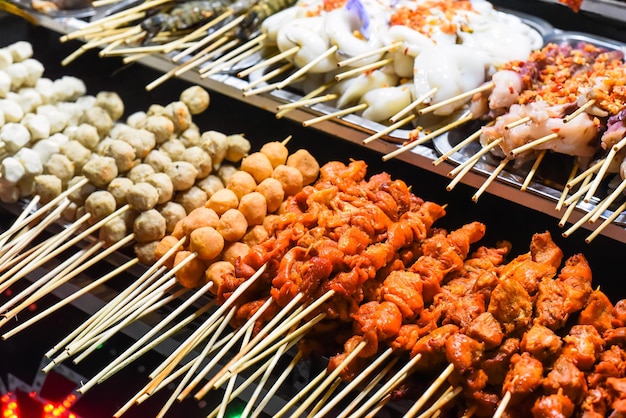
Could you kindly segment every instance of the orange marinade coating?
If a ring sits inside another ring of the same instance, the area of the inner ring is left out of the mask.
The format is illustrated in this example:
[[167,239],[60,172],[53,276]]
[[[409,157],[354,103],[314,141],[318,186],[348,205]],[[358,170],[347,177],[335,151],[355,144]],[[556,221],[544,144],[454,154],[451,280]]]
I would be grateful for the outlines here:
[[[431,36],[434,30],[438,29],[447,34],[454,34],[459,30],[458,25],[452,21],[458,11],[474,11],[471,1],[460,0],[434,0],[423,2],[418,5],[412,4],[411,7],[402,7],[390,17],[390,26],[397,25],[402,25],[410,28],[427,36]],[[461,30],[469,30],[462,27]]]

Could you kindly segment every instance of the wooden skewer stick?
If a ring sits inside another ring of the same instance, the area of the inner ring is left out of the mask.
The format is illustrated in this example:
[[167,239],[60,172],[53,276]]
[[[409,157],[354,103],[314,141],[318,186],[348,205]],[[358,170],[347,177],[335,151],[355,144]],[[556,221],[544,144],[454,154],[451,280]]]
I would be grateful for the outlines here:
[[426,100],[434,95],[438,91],[438,87],[434,87],[422,95],[412,102],[407,106],[398,112],[389,119],[390,123],[394,123],[421,104]]
[[364,73],[373,70],[383,67],[393,62],[393,59],[384,59],[373,63],[355,68],[335,75],[334,79],[338,82]]
[[354,113],[365,109],[368,107],[368,103],[362,103],[357,105],[330,113],[319,116],[302,122],[302,126],[307,127],[324,121]]
[[[133,353],[114,367],[109,369],[97,382],[99,384],[103,382],[113,375],[120,371],[146,353],[150,351],[167,339],[172,337],[175,334],[205,313],[214,307],[214,303],[209,303],[204,306],[193,313],[183,320],[177,323],[168,330],[161,333],[153,340],[146,344],[140,349]],[[212,350],[219,348],[218,344],[213,344]],[[209,332],[214,331],[211,328]],[[218,322],[214,325],[217,326]]]
[[217,17],[209,21],[203,25],[188,34],[177,39],[171,42],[165,46],[164,52],[169,53],[175,49],[180,48],[185,44],[190,41],[195,40],[204,35],[208,30],[232,15],[233,14],[232,10],[228,10]]
[[173,77],[179,76],[212,58],[216,55],[226,50],[235,45],[238,41],[232,41],[228,44],[224,45],[228,40],[225,36],[212,43],[200,53],[194,56],[189,60],[182,64],[166,72],[146,86],[146,90],[150,91],[163,83]]
[[407,412],[404,416],[406,418],[411,417],[418,413],[425,404],[434,394],[439,388],[447,379],[454,370],[454,366],[450,363],[444,370],[437,378],[422,395],[418,400]]
[[138,259],[136,258],[130,260],[97,280],[82,288],[80,290],[65,298],[43,311],[2,335],[2,339],[5,340],[27,328],[47,316],[55,312],[64,306],[72,302],[81,296],[89,292],[98,286],[102,284],[138,263]]
[[394,123],[386,128],[381,130],[367,138],[362,141],[366,144],[378,139],[409,123],[417,117],[412,114]]
[[369,396],[369,394],[379,383],[383,378],[386,378],[391,369],[394,367],[398,360],[398,357],[393,358],[363,389],[359,390],[358,394],[337,416],[337,418],[344,418],[357,407],[366,396]]
[[523,124],[531,120],[531,118],[527,116],[519,119],[504,126],[505,131],[506,130],[509,130],[515,127]]
[[495,413],[494,414],[493,418],[501,418],[509,403],[511,399],[511,393],[507,391],[504,395]]
[[[393,352],[393,348],[389,348],[380,355],[366,368],[358,374],[358,376],[347,384],[338,395],[333,397],[330,401],[319,402],[318,404],[324,407],[316,412],[313,418],[320,418],[327,415],[330,411],[333,408],[353,390],[366,378],[386,360]],[[394,364],[397,359],[393,360]]]
[[478,128],[478,130],[453,147],[445,153],[435,160],[433,160],[433,165],[437,166],[442,162],[446,160],[452,155],[471,143],[480,137],[482,130]]
[[[300,100],[307,100],[315,97],[319,95],[337,83],[333,80],[323,84],[302,97]],[[276,118],[279,119],[292,110],[292,108],[285,108],[287,109],[282,109],[278,111],[275,115]]]
[[95,8],[104,6],[111,5],[117,3],[122,0],[94,0],[96,1],[92,1],[91,5]]
[[42,220],[37,223],[33,228],[28,230],[24,229],[20,230],[19,235],[14,235],[8,244],[5,245],[2,249],[2,256],[0,259],[1,272],[5,270],[6,262],[10,260],[18,254],[36,238],[47,228],[61,217],[62,213],[69,205],[69,200],[64,200],[60,205]]
[[591,99],[577,109],[575,111],[568,115],[563,118],[563,122],[566,123],[570,121],[587,110],[588,108],[592,106],[596,103],[596,99]]
[[[96,336],[81,347],[77,347],[67,353],[71,355],[77,354],[79,350],[83,352],[74,358],[72,362],[78,364],[116,333],[134,321],[137,320],[146,314],[146,310],[154,311],[156,307],[162,307],[182,296],[189,289],[181,289],[171,294],[170,293],[172,287],[170,283],[163,286],[163,291],[145,299],[134,313],[128,316],[117,324],[101,334]],[[163,298],[163,296],[170,294],[170,296]]]
[[503,138],[499,138],[494,140],[489,144],[482,147],[479,151],[462,163],[460,164],[448,173],[448,177],[455,177],[460,171],[464,169],[467,165],[472,166],[483,156],[490,152],[494,148],[500,144],[503,140]]
[[562,233],[563,238],[564,237],[568,237],[569,236],[581,226],[585,223],[589,221],[589,220],[593,214],[593,212],[588,212],[583,216],[568,229]]
[[383,161],[387,161],[392,158],[419,145],[429,141],[434,138],[448,131],[469,121],[473,118],[471,114],[468,114],[422,137],[410,142],[394,151],[383,156]]
[[[22,310],[38,299],[38,289],[44,288],[44,293],[46,289],[44,285],[48,284],[53,286],[57,283],[59,278],[63,278],[63,274],[67,274],[94,254],[102,247],[101,243],[96,243],[83,250],[78,251],[73,255],[64,261],[48,273],[37,280],[6,302],[0,309],[3,318],[0,321],[0,327]],[[26,302],[21,303],[16,308],[10,309],[20,302],[26,297]]]
[[291,372],[295,366],[299,363],[302,358],[302,352],[299,350],[287,366],[283,371],[278,377],[275,382],[270,389],[266,394],[255,411],[252,413],[251,418],[255,418],[259,416],[262,412],[266,405],[270,402],[274,395]]
[[606,159],[601,159],[591,166],[586,169],[571,180],[566,183],[566,188],[573,188],[574,186],[588,178],[589,175],[596,173],[600,169]]
[[[40,195],[35,195],[29,202],[20,214],[19,214],[14,223],[17,224],[21,223],[26,217],[29,213],[33,211],[38,204],[40,200]],[[4,236],[0,241],[0,249],[2,249],[9,239],[9,236]]]
[[423,115],[434,111],[440,108],[464,99],[470,98],[473,95],[493,88],[495,84],[492,82],[488,82],[476,88],[460,94],[456,96],[451,98],[431,105],[425,108],[420,109],[417,111],[419,115]]
[[340,378],[336,378],[331,386],[322,397],[319,402],[315,405],[311,411],[307,416],[307,418],[311,418],[321,409],[322,405],[326,404],[328,400],[343,381],[344,380]]
[[84,393],[97,383],[101,383],[101,377],[109,375],[110,377],[109,371],[113,369],[133,354],[138,349],[163,329],[166,325],[170,323],[187,308],[188,308],[213,287],[213,282],[208,282],[170,313],[147,333],[140,338],[121,354],[114,359],[109,365],[97,374],[88,382],[80,387],[80,393]]
[[[317,386],[315,390],[311,395],[307,396],[307,399],[298,407],[294,413],[294,416],[300,416],[300,414],[304,414],[305,411],[322,393],[325,390],[338,378],[340,373],[348,366],[365,347],[368,342],[364,340],[359,343],[350,354],[344,358],[342,362],[327,376],[321,384],[317,385],[313,385],[309,384],[299,392],[304,396],[315,386]],[[288,407],[285,411],[289,409]]]
[[[255,343],[253,348],[242,356],[238,356],[225,367],[222,372],[215,376],[213,380],[216,381],[224,374],[228,371],[238,370],[237,367],[242,363],[257,355],[259,353],[265,349],[281,335],[291,328],[317,309],[320,305],[324,303],[336,293],[330,290],[310,304],[304,309],[298,312],[287,320],[280,326],[274,329],[272,333],[266,336],[263,340],[258,343]],[[215,382],[208,382],[212,384]]]
[[626,210],[626,202],[624,202],[592,232],[585,240],[586,243],[589,243],[598,236],[605,227],[609,225],[622,213]]
[[265,86],[259,88],[253,89],[258,85],[279,75],[284,73],[291,69],[294,65],[288,62],[283,65],[268,72],[262,76],[250,82],[242,89],[244,97],[259,94],[264,92],[271,91],[276,89],[277,83],[269,84]]
[[89,181],[85,178],[73,185],[41,207],[33,213],[27,216],[20,221],[13,224],[4,232],[0,236],[0,240],[2,240],[29,224],[40,217],[54,207],[56,207],[61,201],[87,183]]
[[[253,393],[247,401],[245,407],[240,416],[240,418],[247,418],[251,412],[262,390],[264,389],[265,385],[271,376],[279,360],[287,350],[287,345],[283,344],[278,349],[274,354],[270,360],[264,364],[265,371],[259,382],[256,387]],[[248,378],[247,381],[251,381]]]
[[392,377],[372,396],[358,409],[350,416],[359,417],[366,413],[371,408],[391,390],[400,383],[407,377],[408,377],[413,366],[419,362],[421,358],[421,354],[418,354],[409,361]]
[[590,202],[600,184],[609,168],[613,160],[617,154],[626,144],[626,137],[625,137],[612,147],[607,156],[604,162],[593,181],[591,187],[583,199],[584,202]]
[[289,57],[295,54],[299,51],[300,47],[295,45],[294,47],[277,54],[262,61],[237,73],[237,78],[243,78],[260,69],[265,68],[271,65]]
[[[569,187],[565,186],[562,191],[556,205],[555,210],[560,211],[562,207],[563,206],[568,193]],[[567,180],[566,185],[573,180],[576,175],[577,172],[579,167],[579,161],[580,160],[576,159],[573,165]]]
[[500,163],[493,171],[471,198],[473,202],[477,202],[479,198],[486,189],[495,179],[503,170],[510,160],[508,158],[504,158]]
[[[462,391],[462,387],[458,387],[452,390],[452,387],[448,388],[440,398],[422,414],[417,418],[425,418],[439,416],[438,413],[445,404],[449,402],[455,397]],[[409,418],[408,415],[404,417]]]
[[521,191],[526,191],[528,186],[534,177],[537,171],[539,166],[541,163],[547,152],[546,148],[539,153],[539,154],[535,160],[521,187],[520,188]]
[[338,67],[343,67],[357,62],[365,58],[368,58],[372,56],[387,52],[392,52],[398,48],[402,46],[403,42],[396,42],[364,53],[359,55],[348,58],[338,62]]
[[[225,416],[227,406],[230,400],[230,397],[233,391],[237,376],[235,373],[230,378],[222,400],[217,413],[220,417]],[[244,347],[249,341],[252,335],[253,327],[249,327],[247,331],[242,342],[242,347]]]
[[531,150],[537,146],[554,139],[558,138],[558,133],[552,133],[539,138],[538,138],[523,145],[515,148],[509,151],[509,155],[512,159],[516,157],[524,152]]
[[[283,416],[288,410],[300,400],[301,400],[304,395],[300,390],[295,396],[291,398],[287,404],[283,406],[283,408],[274,415],[274,418],[279,418]],[[326,370],[322,370],[316,377],[309,381],[309,385],[316,385],[320,383],[326,374]],[[298,416],[296,415],[290,415],[293,416]]]
[[326,51],[305,65],[301,67],[289,76],[277,84],[277,89],[282,89],[304,75],[312,68],[320,62],[337,51],[338,48],[335,44]]
[[[218,73],[224,69],[230,67],[241,60],[263,48],[263,45],[254,43],[253,45],[249,42],[244,44],[221,56],[200,70],[200,78],[205,78]],[[258,37],[253,40],[256,41]]]
[[339,95],[332,93],[321,96],[314,97],[307,99],[302,99],[297,101],[284,104],[277,106],[277,110],[293,109],[299,107],[310,106],[310,105],[328,101],[336,99]]
[[592,223],[596,222],[615,200],[623,193],[626,188],[626,180],[622,180],[612,193],[608,196],[601,202],[592,210],[593,214],[589,221]]
[[217,30],[183,51],[172,57],[172,62],[177,62],[186,57],[190,55],[194,52],[216,39],[217,39],[241,23],[244,18],[243,15],[234,19]]
[[565,205],[568,206],[564,214],[558,223],[559,227],[564,227],[566,222],[569,217],[573,212],[580,198],[585,191],[590,187],[589,183],[592,177],[592,174],[589,174],[585,180],[584,180],[579,189],[578,192],[573,195],[565,200]]

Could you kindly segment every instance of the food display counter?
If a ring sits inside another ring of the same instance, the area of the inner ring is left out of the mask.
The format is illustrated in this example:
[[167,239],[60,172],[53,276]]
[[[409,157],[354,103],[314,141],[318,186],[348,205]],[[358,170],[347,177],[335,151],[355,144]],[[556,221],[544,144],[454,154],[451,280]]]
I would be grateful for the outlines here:
[[[58,38],[76,24],[75,17],[44,17],[37,26],[10,14],[0,14],[0,47],[22,40],[32,43],[35,57],[45,65],[45,76],[55,79],[64,75],[73,75],[83,80],[90,95],[104,90],[117,92],[124,102],[126,115],[155,104],[166,104],[177,100],[182,90],[197,83],[208,89],[211,100],[208,110],[193,118],[202,131],[213,130],[228,134],[244,134],[255,152],[265,143],[289,138],[289,149],[306,149],[320,162],[362,160],[367,163],[369,174],[386,172],[410,185],[411,191],[424,200],[445,205],[446,214],[435,226],[452,230],[474,221],[486,224],[486,233],[480,244],[492,246],[501,241],[510,241],[513,255],[527,253],[533,234],[548,231],[566,256],[584,254],[593,272],[593,281],[614,303],[626,297],[618,257],[626,248],[626,234],[623,223],[617,221],[588,244],[583,240],[590,232],[583,227],[567,237],[562,236],[564,229],[556,224],[560,216],[554,209],[554,192],[543,195],[539,186],[528,192],[520,192],[517,182],[495,181],[477,201],[471,197],[485,180],[487,173],[475,170],[450,191],[445,190],[451,180],[446,175],[453,165],[448,163],[434,167],[432,161],[438,157],[438,150],[431,144],[385,161],[380,157],[397,149],[398,143],[382,140],[364,145],[362,141],[371,135],[371,131],[356,128],[362,121],[325,121],[308,128],[301,125],[312,116],[310,110],[297,109],[281,120],[275,117],[277,103],[288,102],[291,98],[263,95],[245,98],[233,80],[199,78],[190,71],[148,91],[145,87],[173,67],[166,58],[151,55],[137,62],[125,63],[119,58],[100,58],[97,50],[89,50],[66,66],[60,62],[83,44],[78,40],[61,43]],[[17,335],[0,342],[0,393],[19,393],[22,411],[38,411],[45,403],[59,405],[64,397],[73,396],[68,404],[74,416],[86,418],[111,417],[146,383],[147,374],[179,345],[198,323],[193,323],[179,335],[171,338],[113,377],[80,396],[75,390],[171,311],[168,306],[125,329],[103,345],[99,351],[80,364],[63,363],[46,375],[40,371],[47,363],[44,354],[144,271],[144,266],[139,265],[116,279],[80,298]],[[541,1],[493,1],[497,5],[541,18],[556,28],[593,34],[617,45],[626,40],[622,5],[618,2],[598,2],[587,0],[581,12],[575,13],[559,4]],[[325,360],[313,360],[301,362],[287,384],[264,409],[265,416],[272,416],[323,368]],[[106,260],[105,266],[98,265],[81,274],[75,283],[62,286],[30,308],[31,312],[65,298],[109,269],[125,262],[133,252],[122,252]],[[173,405],[168,416],[201,417],[212,412],[222,392],[216,392],[199,401],[189,399]],[[123,417],[156,417],[169,395],[165,389],[140,406],[129,409]],[[2,204],[2,230],[7,229],[24,205]],[[379,411],[379,417],[396,416],[407,408],[400,400]],[[575,213],[569,222],[579,220],[585,213],[584,208]],[[28,277],[28,283],[44,273],[38,270]],[[235,410],[242,408],[243,400],[230,406]],[[53,226],[48,233],[59,233]],[[18,292],[23,283],[10,291]],[[37,416],[22,412],[23,417]]]

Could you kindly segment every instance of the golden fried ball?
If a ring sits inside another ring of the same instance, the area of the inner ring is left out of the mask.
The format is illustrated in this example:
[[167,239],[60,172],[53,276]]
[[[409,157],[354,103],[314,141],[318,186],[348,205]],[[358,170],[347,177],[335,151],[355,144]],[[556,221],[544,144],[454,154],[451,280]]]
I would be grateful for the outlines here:
[[264,195],[258,192],[252,192],[243,196],[240,200],[238,210],[245,216],[248,226],[261,225],[267,213],[267,203]]
[[278,165],[274,170],[272,174],[272,178],[274,178],[280,182],[284,191],[285,196],[291,196],[296,194],[302,190],[303,186],[303,177],[301,171],[293,167],[285,165]]
[[151,242],[139,243],[134,244],[134,251],[137,258],[139,262],[147,266],[153,265],[156,261],[154,254],[156,246],[158,245],[158,241],[149,241]]
[[107,189],[114,197],[117,203],[117,205],[121,207],[127,203],[127,195],[133,185],[133,181],[125,177],[117,177],[111,181],[108,186]]
[[229,209],[221,215],[216,229],[224,238],[227,241],[233,242],[238,241],[243,237],[247,230],[248,226],[245,216],[237,209]]
[[231,190],[226,188],[218,190],[210,197],[205,206],[214,210],[220,216],[228,210],[237,208],[239,204],[239,200],[236,194]]
[[173,186],[172,182],[170,178],[167,174],[161,172],[157,172],[148,177],[147,182],[153,186],[156,190],[158,194],[158,199],[157,204],[164,204],[168,202],[172,199],[174,192]]
[[271,163],[274,168],[282,164],[286,164],[289,153],[288,149],[286,147],[283,143],[277,141],[265,143],[261,148],[260,152],[267,156]]
[[195,288],[204,280],[205,266],[204,262],[196,257],[187,261],[187,259],[191,257],[193,253],[189,251],[184,250],[176,253],[173,266],[175,267],[184,262],[188,261],[176,272],[175,276],[178,282],[183,286],[187,288]]
[[240,169],[249,173],[253,176],[257,184],[264,180],[272,175],[273,167],[271,162],[268,157],[264,154],[260,152],[256,152],[247,156],[242,159]]
[[235,268],[233,264],[227,261],[220,260],[214,262],[206,269],[205,274],[205,283],[212,282],[213,284],[211,291],[216,294],[218,289],[223,283],[223,279],[224,275],[234,275],[235,271]]
[[187,214],[183,206],[178,203],[169,201],[163,205],[159,205],[157,209],[166,220],[166,232],[171,234],[174,229],[176,224],[184,218]]
[[186,104],[189,110],[192,115],[196,115],[201,113],[205,111],[208,107],[210,103],[210,97],[208,92],[204,89],[198,85],[194,85],[182,91],[180,95],[180,101]]
[[[154,257],[156,260],[160,260],[164,258],[168,252],[178,244],[179,239],[171,235],[167,235],[160,240],[159,240],[154,250]],[[173,267],[175,255],[177,251],[174,251],[171,255],[164,260],[163,265],[169,268]],[[182,248],[182,246],[178,249]]]
[[190,235],[190,245],[189,247],[190,251],[196,252],[200,259],[208,261],[212,260],[219,256],[224,248],[224,237],[214,228],[208,226],[195,229]]
[[303,181],[303,185],[308,185],[313,183],[318,178],[320,170],[319,162],[305,149],[300,149],[289,156],[286,163],[287,166],[294,167],[302,173]]
[[101,188],[105,188],[111,181],[117,177],[118,173],[118,169],[114,159],[110,157],[95,156],[82,167],[82,174],[89,179],[90,182],[97,187]]
[[267,212],[272,213],[278,210],[285,197],[285,192],[282,183],[275,178],[271,177],[264,180],[257,186],[255,191],[259,192],[265,197],[267,206]]
[[269,235],[265,227],[261,224],[262,225],[256,225],[249,227],[247,232],[243,237],[241,241],[249,246],[253,246],[258,244],[266,240],[269,236]]
[[251,174],[243,170],[239,170],[232,174],[227,182],[226,187],[231,190],[237,195],[238,199],[240,199],[245,195],[252,192],[257,188],[257,184],[254,178]]
[[113,213],[116,208],[116,201],[113,195],[107,191],[99,190],[89,195],[85,200],[85,209],[87,213],[91,214],[91,218],[90,221],[94,223]]
[[181,226],[183,234],[188,236],[196,229],[203,227],[209,227],[216,228],[219,221],[219,216],[214,210],[204,207],[200,207],[190,212],[186,217],[182,219]]

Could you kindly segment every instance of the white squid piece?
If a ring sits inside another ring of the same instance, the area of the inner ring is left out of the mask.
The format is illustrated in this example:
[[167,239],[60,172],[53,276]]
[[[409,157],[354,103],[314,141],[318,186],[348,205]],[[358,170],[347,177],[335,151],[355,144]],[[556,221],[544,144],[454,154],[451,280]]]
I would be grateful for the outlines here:
[[[441,102],[478,87],[485,81],[487,72],[490,66],[489,56],[484,52],[460,45],[454,45],[436,46],[425,50],[417,56],[414,62],[415,97],[420,97],[436,86],[437,90],[430,103],[433,104]],[[433,112],[437,115],[448,115],[464,105],[464,101],[458,101],[442,107]]]
[[340,96],[337,101],[337,108],[343,108],[359,101],[364,94],[369,91],[377,88],[393,86],[398,83],[398,79],[395,74],[381,70],[375,70],[375,71],[364,73],[358,76],[341,81],[337,86],[335,90]]
[[360,103],[365,103],[369,106],[362,112],[362,116],[367,119],[377,122],[388,122],[390,118],[406,107],[409,106],[412,100],[412,94],[413,86],[410,84],[403,84],[403,85],[391,87],[383,87],[370,90],[363,95]]
[[425,35],[406,26],[400,25],[394,25],[387,30],[388,43],[402,42],[402,46],[397,50],[389,54],[393,60],[393,68],[399,77],[408,78],[413,77],[414,61],[417,56],[424,50],[435,46],[434,41]]
[[296,19],[305,18],[312,16],[317,16],[323,8],[323,1],[319,0],[301,0],[291,7],[282,10],[267,17],[261,24],[261,31],[268,37],[264,40],[266,45],[276,45],[278,33],[283,26]]
[[[296,19],[288,23],[280,29],[277,35],[277,45],[280,51],[286,51],[296,46],[300,48],[294,55],[289,58],[296,66],[303,67],[322,56],[331,46],[328,38],[324,30],[324,17],[318,16],[316,17]],[[310,68],[308,72],[315,73],[322,73],[336,70],[337,66],[337,61],[334,54],[330,54]]]

